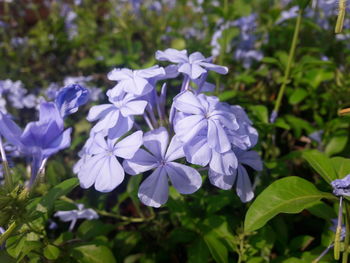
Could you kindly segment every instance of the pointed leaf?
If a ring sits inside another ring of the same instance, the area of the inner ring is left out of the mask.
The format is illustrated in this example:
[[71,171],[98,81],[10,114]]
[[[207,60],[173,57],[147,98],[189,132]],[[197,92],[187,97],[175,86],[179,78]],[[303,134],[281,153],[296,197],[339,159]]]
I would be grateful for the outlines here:
[[331,199],[336,198],[331,194],[322,192],[317,189],[313,184],[306,180],[295,176],[291,176],[276,181],[268,187],[257,197],[248,210],[246,215],[244,227],[245,227],[245,231],[253,231],[258,229],[265,225],[268,221],[280,213],[298,213],[314,204],[323,198]]
[[311,151],[307,151],[303,152],[302,156],[319,175],[323,177],[323,179],[330,183],[334,180],[338,178],[335,170],[330,159],[324,154],[316,150],[309,150]]

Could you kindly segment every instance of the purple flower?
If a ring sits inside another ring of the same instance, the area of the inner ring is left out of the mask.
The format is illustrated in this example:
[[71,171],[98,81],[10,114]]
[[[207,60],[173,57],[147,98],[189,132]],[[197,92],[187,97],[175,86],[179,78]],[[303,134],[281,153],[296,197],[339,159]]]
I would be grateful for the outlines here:
[[163,51],[156,51],[156,59],[162,61],[169,61],[178,64],[178,71],[188,76],[193,80],[199,78],[202,74],[207,73],[208,70],[214,71],[220,74],[226,74],[228,71],[227,67],[220,66],[212,63],[212,58],[206,58],[199,52],[195,52],[188,56],[186,50],[179,51],[175,49],[170,48]]
[[0,134],[7,139],[8,142],[18,147],[19,150],[24,154],[32,157],[33,164],[32,171],[32,179],[34,180],[40,166],[44,163],[46,159],[60,150],[66,148],[70,145],[70,140],[71,128],[64,130],[64,123],[59,111],[54,103],[50,102],[45,102],[40,105],[39,117],[39,121],[35,122],[31,122],[27,124],[23,132],[9,117],[0,112]]
[[69,115],[74,113],[78,111],[79,106],[84,105],[89,99],[89,91],[85,88],[81,86],[78,84],[70,84],[59,91],[56,97],[55,102],[63,118]]
[[90,109],[87,119],[89,121],[94,121],[99,120],[96,125],[92,129],[92,133],[97,133],[101,132],[108,133],[108,138],[113,139],[120,137],[131,129],[134,123],[134,115],[142,115],[144,111],[148,101],[136,99],[133,95],[122,92],[119,96],[115,97],[110,96],[112,92],[110,90],[107,94],[109,95],[109,101],[113,104],[105,104],[94,106]]
[[190,194],[196,191],[200,188],[202,181],[200,174],[194,168],[175,162],[174,161],[185,156],[184,155],[181,142],[175,137],[173,137],[168,147],[169,137],[167,130],[163,127],[162,127],[145,134],[143,139],[146,150],[140,149],[135,153],[134,157],[129,160],[125,160],[123,164],[125,171],[129,174],[136,175],[152,169],[155,169],[150,176],[143,181],[139,189],[138,196],[143,204],[154,207],[159,207],[167,202],[168,196],[168,177],[177,191],[183,194]]
[[87,209],[84,209],[84,205],[82,204],[77,204],[78,209],[74,210],[66,211],[57,211],[54,215],[55,217],[59,217],[61,221],[66,222],[71,222],[69,229],[69,231],[72,231],[78,219],[85,219],[89,220],[98,219],[99,217],[97,213],[92,209],[91,208]]
[[238,165],[237,169],[232,169],[230,174],[224,174],[218,173],[212,169],[209,170],[209,178],[211,183],[221,189],[227,190],[232,188],[233,185],[236,181],[236,193],[240,198],[242,202],[248,202],[254,197],[254,193],[252,187],[248,174],[243,164],[249,166],[257,171],[262,171],[262,163],[260,158],[257,152],[253,151],[243,151],[236,148],[235,153],[238,159]]
[[78,171],[78,175],[80,182],[81,188],[90,188],[94,183],[96,191],[105,192],[109,192],[116,188],[124,179],[125,174],[123,168],[116,158],[119,157],[126,159],[131,159],[142,144],[142,131],[138,131],[120,140],[115,140],[105,139],[101,133],[96,134],[88,144],[85,155],[83,155],[84,160],[79,164],[79,167],[75,167],[75,171]]
[[237,130],[239,127],[235,116],[225,104],[219,102],[218,98],[211,96],[207,96],[203,94],[195,95],[189,90],[178,95],[174,100],[174,107],[182,113],[180,118],[178,118],[174,124],[174,130],[177,136],[182,142],[187,143],[197,135],[202,132],[206,132],[209,147],[215,149],[216,152],[223,153],[231,149],[231,144],[227,133],[224,128],[232,130]]
[[165,72],[163,68],[158,66],[154,66],[148,69],[136,70],[132,70],[124,68],[122,69],[113,69],[108,75],[108,79],[111,80],[118,81],[118,84],[111,90],[110,95],[111,97],[115,97],[119,96],[124,91],[138,96],[145,95],[155,88],[154,87],[151,82],[152,78],[159,77],[157,76],[165,75]]
[[337,179],[331,182],[331,184],[333,188],[333,193],[338,196],[350,196],[350,174],[341,179]]

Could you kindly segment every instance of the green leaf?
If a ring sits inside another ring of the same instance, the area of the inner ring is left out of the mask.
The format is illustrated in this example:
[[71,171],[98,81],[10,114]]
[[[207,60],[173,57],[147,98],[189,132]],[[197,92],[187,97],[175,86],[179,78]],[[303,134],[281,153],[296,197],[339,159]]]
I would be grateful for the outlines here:
[[41,204],[47,208],[48,210],[52,209],[55,201],[56,200],[60,197],[67,194],[73,190],[79,183],[78,179],[76,178],[71,178],[62,182],[51,189],[42,199]]
[[206,234],[203,237],[204,241],[209,249],[210,252],[212,256],[217,263],[228,263],[228,252],[226,247],[223,243],[217,236],[215,233],[211,232]]
[[48,259],[50,260],[54,260],[58,258],[60,253],[60,250],[55,246],[51,245],[47,245],[44,249],[44,256]]
[[300,103],[301,101],[305,99],[305,98],[308,94],[308,92],[304,89],[300,88],[296,88],[298,89],[295,89],[289,98],[289,103],[293,105]]
[[317,173],[327,182],[330,183],[334,180],[338,178],[335,170],[330,159],[324,154],[316,150],[311,150],[303,152],[302,156]]
[[258,120],[264,123],[268,123],[268,110],[265,106],[261,105],[253,105],[255,106],[250,106],[249,108],[252,112],[252,114],[256,116]]
[[342,152],[346,146],[348,142],[348,131],[344,129],[343,129],[335,132],[327,144],[325,148],[325,153],[329,156],[331,156]]
[[199,238],[195,240],[195,242],[190,245],[187,250],[188,254],[188,263],[203,263],[208,262],[209,253],[208,252],[207,246],[203,239],[201,238]]
[[341,157],[333,157],[335,158],[331,158],[331,162],[337,174],[337,178],[343,178],[347,175],[350,174],[350,159]]
[[274,182],[261,193],[255,200],[249,208],[247,212],[244,225],[245,231],[253,231],[258,229],[265,225],[268,221],[280,213],[298,213],[314,204],[316,202],[323,198],[328,198],[333,199],[334,197],[330,194],[319,191],[313,184],[304,179],[294,176],[283,178]]
[[116,261],[110,249],[105,246],[103,246],[96,244],[90,244],[88,245],[84,245],[73,248],[72,255],[79,263],[99,263],[103,262],[107,263],[116,263]]

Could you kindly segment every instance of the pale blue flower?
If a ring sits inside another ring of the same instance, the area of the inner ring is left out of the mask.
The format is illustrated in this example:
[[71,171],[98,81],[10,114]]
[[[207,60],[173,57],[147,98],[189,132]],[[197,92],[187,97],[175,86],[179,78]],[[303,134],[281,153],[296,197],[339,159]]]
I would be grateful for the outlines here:
[[188,56],[186,50],[181,50],[181,51],[174,49],[170,48],[163,51],[156,51],[156,59],[162,61],[169,61],[178,64],[178,71],[186,75],[192,79],[197,79],[203,74],[209,71],[214,71],[220,74],[227,74],[229,68],[217,65],[212,63],[212,58],[206,58],[199,52],[195,52]]
[[165,70],[161,67],[157,66],[153,66],[153,67],[145,69],[137,70],[131,70],[126,68],[118,69],[114,69],[110,72],[109,72],[107,76],[109,80],[118,81],[118,84],[111,90],[110,95],[112,97],[118,97],[124,92],[130,93],[139,96],[144,95],[150,92],[154,89],[151,80],[156,77],[161,76],[166,74]]
[[72,231],[78,219],[85,219],[89,220],[98,219],[99,217],[97,213],[92,209],[91,208],[87,209],[85,209],[83,204],[77,204],[78,209],[74,210],[66,211],[57,211],[54,215],[55,217],[59,217],[61,221],[66,222],[71,222],[70,226],[69,227],[69,231]]
[[231,130],[238,130],[239,127],[236,118],[235,114],[232,113],[227,105],[219,102],[218,98],[211,96],[207,96],[203,94],[195,95],[189,90],[178,95],[174,100],[174,106],[178,111],[182,113],[180,118],[176,119],[174,123],[174,130],[177,136],[182,142],[187,143],[202,131],[206,131],[207,138],[209,147],[215,149],[216,152],[223,153],[229,151],[231,148],[231,144],[225,128]]
[[341,179],[337,179],[331,182],[331,186],[333,187],[333,193],[338,196],[350,196],[350,174]]
[[168,177],[172,184],[179,193],[186,194],[190,194],[196,191],[200,188],[202,181],[200,174],[194,168],[175,162],[174,161],[185,156],[184,155],[181,142],[174,136],[169,144],[169,136],[167,130],[163,127],[154,130],[146,133],[143,139],[146,150],[140,149],[135,153],[134,157],[129,160],[125,160],[123,164],[125,170],[128,174],[135,175],[154,169],[155,169],[150,176],[145,179],[140,186],[138,196],[143,204],[154,207],[159,207],[167,202],[168,198]]
[[115,140],[105,139],[101,133],[96,134],[91,140],[91,141],[87,147],[85,155],[83,155],[84,160],[75,169],[78,173],[78,177],[82,188],[88,188],[94,185],[96,190],[102,192],[110,192],[123,182],[125,174],[123,168],[116,157],[127,159],[131,159],[142,144],[142,131],[138,131],[120,140]]
[[92,128],[92,133],[97,133],[101,132],[108,133],[108,137],[112,139],[120,137],[131,129],[134,123],[134,115],[142,115],[144,111],[148,101],[138,99],[133,95],[122,92],[119,96],[111,97],[112,90],[107,93],[111,104],[103,104],[92,107],[89,112],[87,119],[92,122],[98,120],[97,124]]

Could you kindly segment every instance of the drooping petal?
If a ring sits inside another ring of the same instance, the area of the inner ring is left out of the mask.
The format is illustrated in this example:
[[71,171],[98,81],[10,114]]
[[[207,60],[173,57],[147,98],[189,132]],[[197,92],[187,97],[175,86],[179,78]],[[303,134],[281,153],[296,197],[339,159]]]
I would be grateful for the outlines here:
[[237,170],[234,170],[232,174],[228,175],[220,174],[210,169],[209,170],[208,176],[211,183],[213,185],[219,188],[224,190],[228,190],[232,188],[232,187],[235,182],[236,178]]
[[173,185],[179,193],[184,194],[190,194],[195,192],[200,188],[202,183],[202,179],[198,171],[195,169],[191,167],[181,164],[173,162],[168,162],[165,166],[166,171]]
[[196,136],[184,146],[184,150],[186,158],[186,160],[190,163],[198,165],[205,166],[209,163],[212,153],[211,155],[212,150],[209,147],[207,142],[207,138],[204,136]]
[[144,136],[143,140],[144,142],[144,146],[156,157],[160,159],[163,159],[165,155],[168,146],[169,140],[169,136],[167,131],[163,126],[159,128],[146,133]]
[[240,198],[242,202],[248,202],[252,200],[254,196],[254,191],[253,193],[252,187],[248,174],[246,170],[242,165],[238,165],[237,172],[237,181],[236,190],[237,194]]
[[103,164],[100,166],[100,170],[99,172],[96,176],[95,187],[96,190],[102,192],[109,192],[113,190],[119,185],[121,184],[124,179],[124,172],[123,168],[118,161],[115,156],[108,155],[100,161]]
[[225,153],[218,153],[214,150],[212,150],[212,157],[209,164],[210,168],[215,172],[221,174],[229,175],[232,174],[232,169],[236,169],[238,165],[238,162],[236,157],[233,151],[229,151]]
[[136,175],[152,169],[158,166],[158,162],[159,160],[148,152],[143,149],[139,149],[135,154],[130,160],[124,160],[123,165],[125,172],[131,175]]
[[259,155],[256,151],[239,151],[239,155],[237,157],[240,163],[247,165],[251,167],[255,170],[258,171],[262,171],[263,167],[263,164]]
[[63,119],[56,105],[52,102],[43,102],[40,104],[39,113],[39,119],[38,123],[42,124],[54,121],[57,125],[59,129],[63,129],[64,123],[63,124]]
[[139,149],[143,142],[143,133],[142,131],[138,131],[124,138],[116,144],[114,148],[114,152],[113,152],[116,156],[121,157],[125,159],[129,159],[133,157],[138,149]]
[[165,169],[163,167],[159,167],[148,177],[142,182],[139,188],[138,195],[139,198],[143,204],[157,208],[166,203],[168,199],[169,186],[168,185],[168,180]]
[[182,142],[175,136],[174,135],[169,145],[165,156],[165,160],[169,162],[170,161],[176,160],[185,156],[184,154],[183,147],[183,142]]

